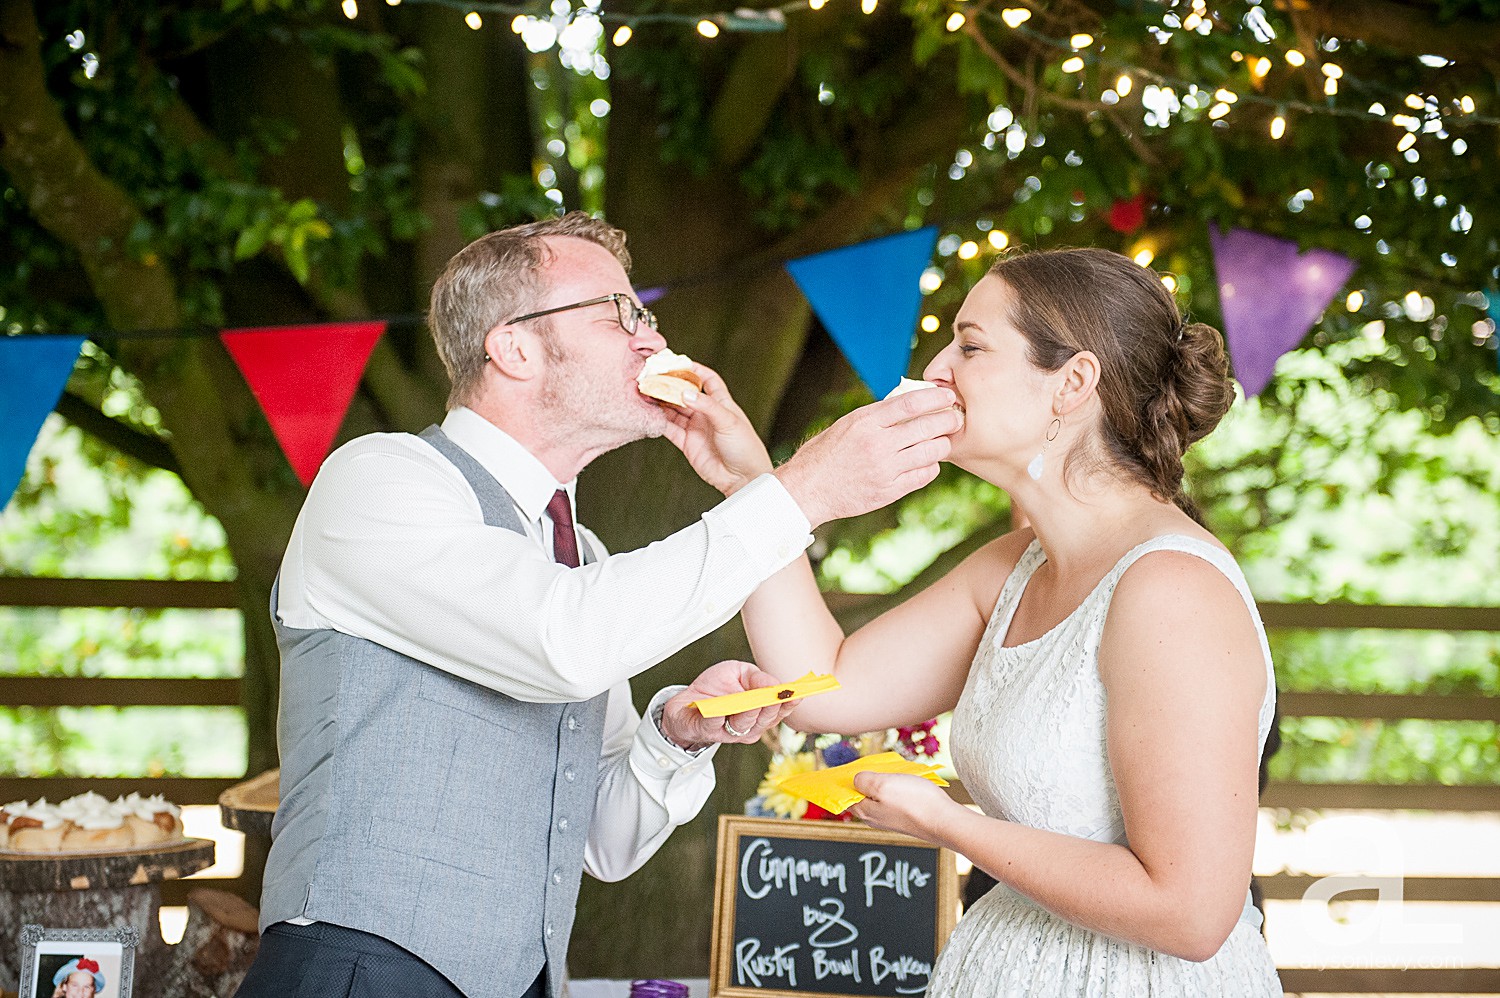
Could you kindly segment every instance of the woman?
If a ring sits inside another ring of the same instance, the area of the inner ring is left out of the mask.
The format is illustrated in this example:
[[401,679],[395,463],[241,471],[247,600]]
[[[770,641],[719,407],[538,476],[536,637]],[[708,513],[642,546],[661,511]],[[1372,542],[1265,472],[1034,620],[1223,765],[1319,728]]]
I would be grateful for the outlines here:
[[763,586],[743,609],[756,662],[784,680],[811,670],[836,674],[843,690],[803,702],[790,719],[801,730],[859,732],[912,723],[954,709],[951,739],[955,767],[984,814],[957,805],[930,782],[911,776],[863,774],[855,784],[868,798],[853,809],[858,818],[960,851],[999,882],[961,921],[934,970],[929,995],[1281,995],[1248,893],[1256,822],[1258,758],[1274,708],[1274,677],[1262,627],[1244,577],[1225,548],[1198,522],[1182,490],[1182,453],[1217,424],[1233,400],[1221,336],[1205,324],[1186,324],[1157,276],[1117,253],[1079,248],[1006,257],[971,291],[956,319],[953,339],[926,369],[925,377],[954,392],[966,421],[952,436],[948,460],[1007,491],[1031,523],[986,545],[935,584],[846,638],[824,607],[805,558]]
[[91,998],[104,989],[105,979],[97,962],[84,956],[70,961],[58,969],[53,978],[55,989],[53,998]]

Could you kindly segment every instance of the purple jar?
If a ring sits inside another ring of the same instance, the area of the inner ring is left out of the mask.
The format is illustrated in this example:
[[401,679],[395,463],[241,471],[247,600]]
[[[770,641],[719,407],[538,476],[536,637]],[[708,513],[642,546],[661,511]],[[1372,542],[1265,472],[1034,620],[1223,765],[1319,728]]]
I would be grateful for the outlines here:
[[631,983],[630,998],[689,998],[689,990],[687,985],[675,981],[656,979],[636,980]]

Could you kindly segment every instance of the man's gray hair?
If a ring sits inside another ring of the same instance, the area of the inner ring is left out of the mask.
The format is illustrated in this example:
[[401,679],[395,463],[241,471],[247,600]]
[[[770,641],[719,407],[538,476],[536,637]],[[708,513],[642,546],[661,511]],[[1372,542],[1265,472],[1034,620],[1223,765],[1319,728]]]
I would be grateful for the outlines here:
[[[452,257],[432,287],[428,324],[452,385],[448,401],[449,409],[467,404],[476,398],[485,364],[485,338],[492,329],[512,318],[538,309],[545,290],[541,271],[552,255],[545,242],[548,237],[573,237],[587,240],[610,250],[628,274],[631,266],[624,231],[578,210],[558,217],[515,226],[479,237]],[[543,341],[550,353],[555,347]]]

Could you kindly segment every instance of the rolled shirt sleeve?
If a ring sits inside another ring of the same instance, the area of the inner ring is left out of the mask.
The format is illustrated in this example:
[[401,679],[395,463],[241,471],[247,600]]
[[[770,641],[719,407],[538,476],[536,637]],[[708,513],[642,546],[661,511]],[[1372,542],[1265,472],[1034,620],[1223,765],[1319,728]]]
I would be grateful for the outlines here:
[[654,696],[643,720],[631,704],[628,683],[611,689],[606,715],[606,735],[598,776],[595,812],[608,818],[592,823],[585,852],[585,871],[600,880],[620,881],[641,867],[660,847],[676,827],[692,819],[706,803],[716,784],[712,761],[717,745],[693,753],[667,741],[654,719],[666,701],[686,687],[667,687]]
[[761,582],[799,556],[811,541],[808,521],[775,476],[762,475],[689,526],[653,544],[572,569],[554,563],[534,538],[484,524],[474,495],[458,471],[424,442],[404,435],[373,435],[347,445],[331,456],[312,488],[282,564],[282,620],[295,627],[330,627],[377,643],[506,695],[533,702],[584,701],[639,673],[727,621]]

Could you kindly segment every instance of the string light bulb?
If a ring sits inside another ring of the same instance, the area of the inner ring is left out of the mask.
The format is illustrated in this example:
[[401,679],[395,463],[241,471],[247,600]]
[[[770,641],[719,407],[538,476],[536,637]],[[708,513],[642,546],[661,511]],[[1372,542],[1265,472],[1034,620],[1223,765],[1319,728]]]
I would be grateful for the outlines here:
[[1009,245],[1010,241],[1008,235],[1003,230],[995,229],[988,234],[988,240],[992,247],[997,250],[1004,250]]
[[1459,105],[1464,114],[1470,114],[1474,112],[1476,106],[1472,96],[1465,95],[1460,98]]
[[1415,110],[1422,110],[1425,104],[1422,98],[1416,94],[1409,94],[1405,99],[1406,106]]
[[464,19],[467,26],[476,31],[481,29],[483,25],[483,20],[480,14],[476,11],[471,11],[466,14]]
[[1213,105],[1209,112],[1208,117],[1212,120],[1216,121],[1222,118],[1228,114],[1230,110],[1230,106],[1222,101]]
[[357,18],[358,14],[358,7],[357,0],[343,0],[341,7],[343,13],[347,19],[353,20]]
[[1132,78],[1128,75],[1121,75],[1116,82],[1115,89],[1119,96],[1123,98],[1129,95],[1132,89],[1133,83]]
[[967,260],[973,259],[978,255],[979,249],[978,244],[971,240],[963,242],[958,249],[957,254],[960,259]]
[[937,316],[930,314],[926,314],[921,321],[921,329],[927,333],[934,333],[942,326]]
[[1233,104],[1238,100],[1238,96],[1233,92],[1225,88],[1220,88],[1215,93],[1215,98],[1219,101],[1228,104]]
[[1072,36],[1070,40],[1071,46],[1075,49],[1081,49],[1086,48],[1092,45],[1094,40],[1093,36],[1087,33],[1077,33]]
[[965,15],[959,12],[954,12],[948,19],[945,25],[947,31],[952,32],[956,32],[966,23],[966,19]]
[[1354,290],[1349,293],[1346,300],[1346,306],[1348,311],[1352,313],[1357,312],[1363,307],[1364,301],[1364,293],[1360,290]]
[[1409,132],[1401,138],[1397,145],[1397,152],[1404,152],[1414,146],[1417,140],[1416,133]]
[[632,28],[628,25],[621,25],[615,32],[612,38],[612,43],[617,47],[621,47],[628,43],[633,34]]
[[1269,129],[1270,137],[1274,140],[1279,140],[1285,135],[1286,129],[1286,120],[1283,114],[1278,114],[1272,118]]
[[1015,29],[1032,17],[1032,12],[1026,8],[1007,8],[1001,11],[1001,19],[1008,27]]
[[1285,54],[1286,61],[1293,67],[1300,67],[1306,64],[1306,56],[1297,49],[1289,49]]
[[1143,247],[1134,254],[1133,259],[1140,267],[1149,267],[1154,259],[1154,251],[1149,247]]
[[861,9],[864,14],[869,15],[874,13],[878,5],[878,0],[861,0]]
[[[1329,62],[1322,64],[1321,69],[1322,73],[1326,76],[1333,79],[1340,79],[1343,75],[1343,71],[1341,67],[1334,63]],[[1419,101],[1418,107],[1422,106]]]
[[1085,64],[1082,58],[1075,56],[1063,62],[1060,67],[1063,72],[1068,73],[1076,73],[1082,70]]
[[1263,78],[1269,73],[1272,66],[1271,59],[1264,57],[1258,57],[1250,63],[1250,69],[1253,76],[1257,78]]
[[1335,96],[1339,90],[1338,79],[1334,77],[1329,77],[1325,79],[1324,88],[1325,95],[1330,96]]
[[720,32],[719,26],[711,20],[707,19],[702,19],[697,24],[697,30],[703,37],[711,39],[717,37]]
[[1163,274],[1161,278],[1162,283],[1171,294],[1177,292],[1177,282],[1174,276],[1170,274]]

